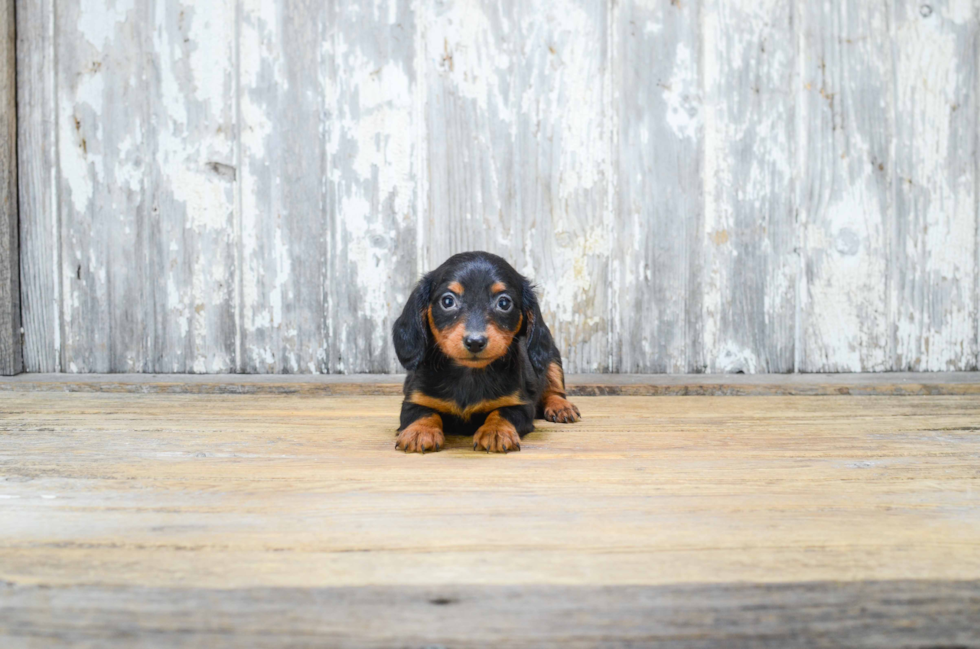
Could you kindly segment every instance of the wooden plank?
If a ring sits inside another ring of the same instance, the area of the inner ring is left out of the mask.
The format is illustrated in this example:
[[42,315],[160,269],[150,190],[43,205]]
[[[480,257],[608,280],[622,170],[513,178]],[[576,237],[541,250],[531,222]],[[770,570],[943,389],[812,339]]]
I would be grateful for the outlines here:
[[[54,35],[58,204],[54,208],[60,214],[61,267],[63,331],[63,370],[72,372],[129,371],[140,369],[145,355],[144,337],[135,325],[142,321],[145,250],[140,248],[139,225],[146,221],[142,177],[154,166],[143,147],[147,97],[142,60],[131,55],[147,47],[151,29],[136,5],[112,7],[97,1],[89,14],[78,4],[58,5]],[[116,332],[117,315],[125,315],[126,326]]]
[[19,238],[17,173],[16,38],[16,24],[14,0],[0,1],[0,375],[18,374],[23,368],[19,274]]
[[177,0],[143,1],[137,20],[153,34],[146,45],[155,64],[145,83],[144,114],[135,120],[136,127],[145,122],[143,156],[151,163],[147,166],[123,154],[117,164],[117,174],[129,179],[138,170],[146,173],[138,210],[136,249],[145,255],[144,265],[134,283],[144,302],[138,315],[116,308],[113,330],[136,331],[142,338],[141,371],[210,373],[234,371],[237,367],[236,332],[236,288],[238,239],[236,225],[237,170],[237,139],[236,0],[214,0],[189,6]]
[[975,397],[939,397],[577,398],[585,419],[574,427],[541,422],[516,454],[475,454],[466,438],[450,438],[446,451],[421,457],[392,450],[398,397],[210,396],[0,393],[0,522],[0,645],[93,646],[308,646],[312,642],[348,646],[612,646],[980,646],[980,512],[972,505],[979,478],[973,459],[980,451],[980,401]]
[[398,367],[390,342],[390,327],[416,280],[415,237],[417,165],[415,159],[415,20],[412,4],[393,0],[368,7],[361,3],[299,2],[245,6],[242,19],[243,197],[243,370],[250,372],[344,372],[393,371]]
[[701,19],[705,97],[704,136],[704,236],[693,244],[703,250],[704,263],[701,325],[706,369],[712,372],[790,372],[794,370],[798,264],[794,196],[794,176],[796,52],[792,3],[777,0],[729,2],[703,1]]
[[331,290],[326,264],[328,219],[325,205],[328,176],[325,121],[326,99],[332,77],[324,60],[333,38],[328,31],[331,4],[320,2],[243,3],[240,19],[241,198],[241,303],[240,308],[241,370],[247,372],[288,372],[328,370],[322,350],[328,345],[325,318],[327,295]]
[[328,297],[328,327],[326,371],[348,373],[402,371],[391,343],[391,329],[418,278],[416,231],[422,197],[419,187],[427,170],[419,164],[422,145],[417,32],[423,29],[417,18],[417,3],[404,0],[378,0],[370,2],[335,2],[331,87],[334,93],[330,112],[334,117],[326,129],[330,136],[330,187],[329,191],[330,249],[326,289]]
[[[674,375],[570,374],[565,377],[569,394],[576,396],[777,396],[829,396],[849,395],[862,396],[959,395],[980,394],[980,374],[973,372],[950,373],[807,374],[731,375],[712,374]],[[386,374],[344,375],[160,375],[145,374],[113,375],[28,374],[0,380],[0,391],[113,392],[148,394],[294,394],[317,395],[401,395],[404,375]]]
[[609,368],[608,261],[613,235],[608,202],[611,173],[608,40],[608,3],[597,0],[508,2],[426,3],[424,40],[427,107],[428,210],[423,226],[425,268],[432,269],[453,253],[483,249],[501,255],[537,283],[544,315],[562,351],[568,371],[594,371]]
[[978,484],[975,457],[980,451],[980,401],[975,396],[683,398],[578,397],[584,420],[574,427],[540,421],[516,454],[474,453],[469,438],[451,436],[443,453],[410,456],[393,450],[399,397],[234,396],[1,393],[1,489],[0,581],[20,586],[78,586],[201,589],[488,585],[641,586],[695,584],[980,580],[980,512],[973,504]]
[[895,191],[895,217],[889,275],[894,283],[889,321],[895,330],[895,370],[945,370],[974,369],[977,365],[977,300],[975,268],[977,249],[976,141],[977,107],[977,10],[971,3],[953,0],[924,3],[894,0],[890,21],[895,67],[893,180]]
[[801,335],[803,339],[798,370],[809,372],[846,371],[880,371],[893,369],[894,345],[888,320],[888,299],[891,283],[888,247],[893,215],[890,133],[894,126],[892,78],[893,70],[888,28],[888,9],[885,4],[832,0],[828,2],[799,1],[795,10],[802,21],[801,50],[802,85],[797,96],[800,129],[796,160],[799,176],[798,203],[805,268],[801,300]]
[[387,332],[416,278],[455,251],[479,247],[501,253],[539,282],[547,316],[572,371],[847,371],[972,369],[977,367],[980,296],[976,226],[976,19],[969,1],[862,3],[603,2],[599,0],[447,3],[425,1],[240,3],[230,0],[190,8],[174,1],[68,3],[55,14],[52,0],[18,2],[18,149],[24,362],[28,371],[253,372],[397,372]]
[[94,646],[109,648],[186,646],[287,648],[320,645],[351,647],[553,647],[569,649],[600,647],[717,648],[838,646],[891,649],[895,647],[980,647],[978,592],[980,585],[977,581],[889,581],[841,583],[580,587],[553,585],[480,587],[474,586],[208,590],[188,588],[169,589],[91,585],[68,587],[0,585],[0,636],[9,648],[37,641],[47,647]]
[[[139,2],[131,5],[59,6],[57,42],[58,77],[59,207],[62,214],[64,339],[64,369],[71,372],[118,371],[218,372],[234,370],[234,182],[234,53],[234,3],[230,0],[187,9],[176,2]],[[145,57],[155,63],[146,69]]]
[[617,238],[611,256],[613,327],[613,369],[622,372],[698,372],[705,368],[702,346],[701,250],[704,203],[702,183],[704,121],[701,79],[700,1],[650,2],[631,0],[619,4],[616,14],[616,61],[615,100],[619,108],[617,163]]
[[18,167],[22,304],[22,323],[24,330],[24,369],[29,372],[61,372],[62,335],[60,227],[58,205],[55,72],[54,0],[24,0],[17,5],[18,125]]

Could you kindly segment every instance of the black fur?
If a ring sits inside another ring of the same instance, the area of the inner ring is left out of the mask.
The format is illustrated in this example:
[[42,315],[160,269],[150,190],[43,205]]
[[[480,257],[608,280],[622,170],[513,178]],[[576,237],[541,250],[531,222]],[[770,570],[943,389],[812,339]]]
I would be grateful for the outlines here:
[[[561,364],[561,355],[543,318],[532,284],[502,258],[485,252],[470,252],[455,255],[420,280],[393,328],[394,347],[399,360],[409,372],[404,385],[405,400],[402,407],[399,431],[435,411],[407,400],[415,392],[434,398],[454,402],[462,407],[503,397],[517,392],[525,405],[499,408],[498,413],[512,423],[521,437],[534,430],[533,418],[543,416],[540,400],[547,384],[546,370],[553,363]],[[518,330],[505,354],[484,368],[464,367],[442,352],[429,326],[427,314],[431,306],[435,326],[440,330],[468,317],[475,324],[490,322],[507,331]],[[440,411],[445,434],[473,434],[485,421],[487,414],[475,414],[467,421]],[[465,286],[458,312],[453,314],[442,313],[439,303],[453,281]],[[489,289],[496,282],[503,282],[516,308],[505,314],[495,310]]]
[[426,320],[426,311],[429,305],[433,274],[429,273],[417,284],[401,314],[394,324],[393,329],[393,338],[394,348],[400,363],[409,371],[415,370],[424,357],[427,348],[431,340],[431,336]]

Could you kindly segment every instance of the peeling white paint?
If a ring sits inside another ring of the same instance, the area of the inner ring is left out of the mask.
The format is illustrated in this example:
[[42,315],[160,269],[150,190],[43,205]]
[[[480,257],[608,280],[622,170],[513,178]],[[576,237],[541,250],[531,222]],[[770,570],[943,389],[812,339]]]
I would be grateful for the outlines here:
[[377,172],[377,190],[380,197],[390,197],[395,198],[394,209],[396,214],[406,214],[411,207],[414,190],[412,142],[407,135],[411,133],[413,118],[412,93],[408,76],[400,65],[389,62],[380,67],[353,51],[347,58],[346,65],[350,71],[352,86],[357,89],[359,113],[356,117],[346,110],[342,113],[340,125],[342,131],[356,143],[356,154],[352,168],[362,181],[370,183]]
[[680,42],[677,46],[673,74],[664,90],[664,95],[668,106],[667,123],[678,137],[692,139],[698,135],[701,123],[701,113],[699,109],[700,80],[689,43]]
[[969,106],[975,87],[971,31],[976,34],[976,25],[963,26],[973,10],[968,2],[952,1],[925,17],[912,13],[894,27],[896,79],[895,101],[899,140],[895,145],[898,178],[897,186],[896,217],[905,234],[897,242],[899,254],[908,260],[907,283],[895,287],[891,317],[896,323],[896,361],[905,370],[954,370],[964,368],[964,353],[976,328],[975,299],[963,286],[969,286],[974,269],[976,246],[976,201],[972,144],[965,144],[969,128],[976,128],[976,117],[959,112]]
[[118,24],[126,22],[134,6],[133,0],[79,0],[78,29],[83,34],[87,41],[97,48],[102,49],[112,41]]
[[451,79],[454,90],[462,96],[475,101],[481,111],[494,110],[497,118],[506,123],[513,123],[514,116],[499,84],[495,83],[502,71],[506,71],[511,59],[498,51],[494,38],[494,28],[487,13],[498,8],[491,4],[487,5],[476,0],[461,0],[444,5],[434,21],[424,30],[426,51],[441,74]]
[[[484,247],[504,255],[539,283],[547,319],[573,371],[612,367],[755,372],[771,369],[783,343],[803,370],[968,369],[977,356],[975,100],[975,3],[969,0],[934,3],[797,2],[793,11],[777,0],[690,3],[533,0],[522,2],[383,0],[312,7],[317,25],[304,31],[281,3],[251,0],[204,3],[157,2],[148,26],[132,0],[83,0],[59,9],[56,90],[50,120],[57,132],[58,215],[43,214],[44,228],[61,228],[64,259],[56,274],[64,320],[64,363],[70,371],[160,369],[174,371],[355,371],[394,368],[388,330],[414,280],[411,275],[462,249]],[[297,99],[316,114],[317,137],[298,138],[282,104]],[[106,340],[107,331],[137,321],[150,333],[134,343]],[[307,145],[323,152],[322,162],[291,165]],[[240,326],[243,360],[226,340]]]
[[940,8],[940,17],[948,20],[957,25],[964,25],[972,21],[976,20],[976,9],[973,0],[947,0],[944,7]]
[[103,111],[104,78],[102,74],[80,75],[73,95],[65,91],[60,94],[60,112],[64,116],[60,123],[61,174],[68,187],[73,206],[78,213],[86,212],[94,194],[94,184],[104,180],[104,165],[103,156],[97,147],[103,136],[102,124],[98,117]]
[[701,38],[705,87],[703,183],[705,204],[701,256],[703,264],[701,321],[704,359],[707,371],[742,372],[790,371],[793,366],[793,331],[782,323],[796,315],[795,289],[798,266],[793,249],[795,242],[784,234],[793,231],[791,135],[794,123],[791,99],[784,89],[791,83],[793,68],[793,42],[783,37],[792,24],[790,8],[780,2],[734,3],[708,1],[703,7]]
[[[883,248],[881,225],[877,220],[883,209],[876,193],[862,184],[855,184],[825,207],[822,222],[810,222],[806,235],[809,246],[814,252],[818,269],[808,287],[810,303],[821,307],[809,311],[807,340],[817,349],[828,350],[826,358],[810,358],[813,364],[824,364],[831,371],[880,371],[888,368],[890,363],[887,334],[883,280],[886,276],[886,261],[882,256],[868,253]],[[841,252],[835,242],[843,230],[848,230],[856,236],[864,253]],[[821,353],[815,350],[810,355]]]

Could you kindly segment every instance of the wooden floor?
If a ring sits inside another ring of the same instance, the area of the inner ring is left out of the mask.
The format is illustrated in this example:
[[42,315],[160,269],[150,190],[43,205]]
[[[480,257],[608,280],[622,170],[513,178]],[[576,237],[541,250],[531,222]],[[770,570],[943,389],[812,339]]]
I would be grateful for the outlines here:
[[467,438],[450,438],[446,451],[407,456],[393,449],[399,398],[386,396],[96,394],[0,391],[0,647],[425,647],[642,647],[980,647],[980,397],[967,396],[679,397],[577,397],[585,421],[566,426],[544,422],[510,455],[476,454]]

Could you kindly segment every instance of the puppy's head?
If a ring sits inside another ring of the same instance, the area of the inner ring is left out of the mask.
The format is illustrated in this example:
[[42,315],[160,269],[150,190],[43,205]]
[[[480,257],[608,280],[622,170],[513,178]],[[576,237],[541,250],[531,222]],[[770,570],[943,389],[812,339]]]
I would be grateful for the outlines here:
[[515,336],[528,332],[533,324],[534,295],[529,283],[501,258],[486,252],[456,254],[420,281],[394,327],[395,349],[400,361],[407,369],[412,370],[423,360],[427,349],[432,348],[459,365],[474,368],[483,368],[507,354]]

